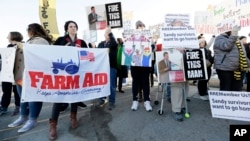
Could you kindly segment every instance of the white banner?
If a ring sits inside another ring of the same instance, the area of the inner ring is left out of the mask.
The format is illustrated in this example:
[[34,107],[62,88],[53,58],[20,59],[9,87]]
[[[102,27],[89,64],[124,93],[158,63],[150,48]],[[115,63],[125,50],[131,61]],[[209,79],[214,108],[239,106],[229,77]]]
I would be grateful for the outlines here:
[[79,48],[63,46],[35,45],[28,44],[24,44],[24,53],[25,65],[22,95],[21,101],[32,101],[55,102],[62,102],[69,103],[90,100],[110,95],[110,85],[109,76],[110,70],[108,53],[107,49],[97,49]]
[[228,119],[246,121],[250,121],[250,93],[248,92],[244,92],[224,91],[211,91],[211,90],[207,93],[209,93],[209,97],[211,110],[212,114],[213,117],[218,118]]
[[185,26],[166,26],[161,28],[161,36],[163,44],[163,48],[199,48],[198,40],[195,33],[195,29],[191,27]]
[[15,57],[16,52],[16,48],[12,47],[10,48],[0,48],[1,62],[0,80],[0,81],[5,82],[12,82],[10,83],[14,82],[14,77],[13,73]]

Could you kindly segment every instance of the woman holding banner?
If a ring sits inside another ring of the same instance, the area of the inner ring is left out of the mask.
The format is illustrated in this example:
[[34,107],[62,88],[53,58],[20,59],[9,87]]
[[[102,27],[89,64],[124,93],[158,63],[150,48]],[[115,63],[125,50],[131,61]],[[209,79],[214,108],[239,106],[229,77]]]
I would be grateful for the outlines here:
[[[26,132],[36,126],[38,117],[42,108],[42,102],[24,102],[20,104],[21,109],[21,113],[18,119],[16,120],[12,123],[7,126],[10,127],[16,127],[21,125],[24,124],[24,126],[20,129],[17,131],[20,133]],[[29,44],[38,44],[49,45],[52,41],[50,37],[45,30],[40,24],[34,23],[29,25],[28,26],[27,30],[29,38],[30,39],[26,42]],[[18,48],[16,52],[16,55],[14,67],[14,78],[17,84],[16,86],[17,88],[18,93],[21,97],[22,87],[22,83],[24,68],[24,58],[22,44],[17,42]]]
[[[65,36],[60,37],[55,41],[54,45],[60,45],[71,46],[76,47],[87,48],[87,44],[82,40],[77,38],[77,34],[78,26],[76,22],[72,21],[67,21],[64,26],[65,32]],[[50,127],[49,137],[52,141],[53,140],[57,138],[57,130],[56,128],[61,108],[64,103],[54,103],[53,106],[52,110],[52,114],[50,120],[49,119]],[[77,128],[77,106],[79,105],[79,101],[78,103],[71,103],[71,112],[70,116],[71,120],[71,126],[73,129]]]

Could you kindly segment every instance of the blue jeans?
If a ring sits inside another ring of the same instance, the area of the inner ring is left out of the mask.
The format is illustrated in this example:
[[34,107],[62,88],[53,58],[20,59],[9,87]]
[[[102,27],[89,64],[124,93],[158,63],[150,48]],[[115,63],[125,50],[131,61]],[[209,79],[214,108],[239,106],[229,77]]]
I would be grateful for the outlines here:
[[[29,117],[29,119],[32,120],[36,120],[38,117],[42,108],[42,104],[44,103],[41,102],[21,102],[20,106],[21,110],[21,116],[26,117],[30,116]],[[17,85],[16,84],[17,91],[21,98],[22,86],[18,85]]]
[[117,70],[114,68],[110,68],[110,89],[109,104],[113,105],[111,104],[115,104],[116,92],[116,82],[117,76],[116,78]]
[[162,83],[163,90],[164,92],[164,96],[168,97],[167,98],[167,99],[171,99],[171,83]]

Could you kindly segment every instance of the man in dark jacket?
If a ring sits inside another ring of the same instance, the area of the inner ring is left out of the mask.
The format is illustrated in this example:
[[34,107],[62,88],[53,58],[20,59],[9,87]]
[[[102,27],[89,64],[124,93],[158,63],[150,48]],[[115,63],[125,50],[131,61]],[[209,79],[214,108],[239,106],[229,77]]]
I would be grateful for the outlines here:
[[[118,45],[112,33],[110,28],[107,28],[104,35],[105,35],[105,41],[100,42],[98,46],[98,48],[108,48],[109,53],[110,69],[110,88],[109,105],[109,110],[113,110],[111,109],[115,108],[116,89],[116,84],[117,62],[117,49]],[[101,103],[105,103],[104,102],[103,98]]]

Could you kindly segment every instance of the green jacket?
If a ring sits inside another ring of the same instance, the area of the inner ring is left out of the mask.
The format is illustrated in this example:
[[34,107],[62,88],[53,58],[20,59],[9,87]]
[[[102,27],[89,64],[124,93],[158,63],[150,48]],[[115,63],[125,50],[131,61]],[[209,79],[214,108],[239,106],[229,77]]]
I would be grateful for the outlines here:
[[122,44],[118,44],[117,58],[117,68],[120,69],[121,69],[122,58],[123,46]]

